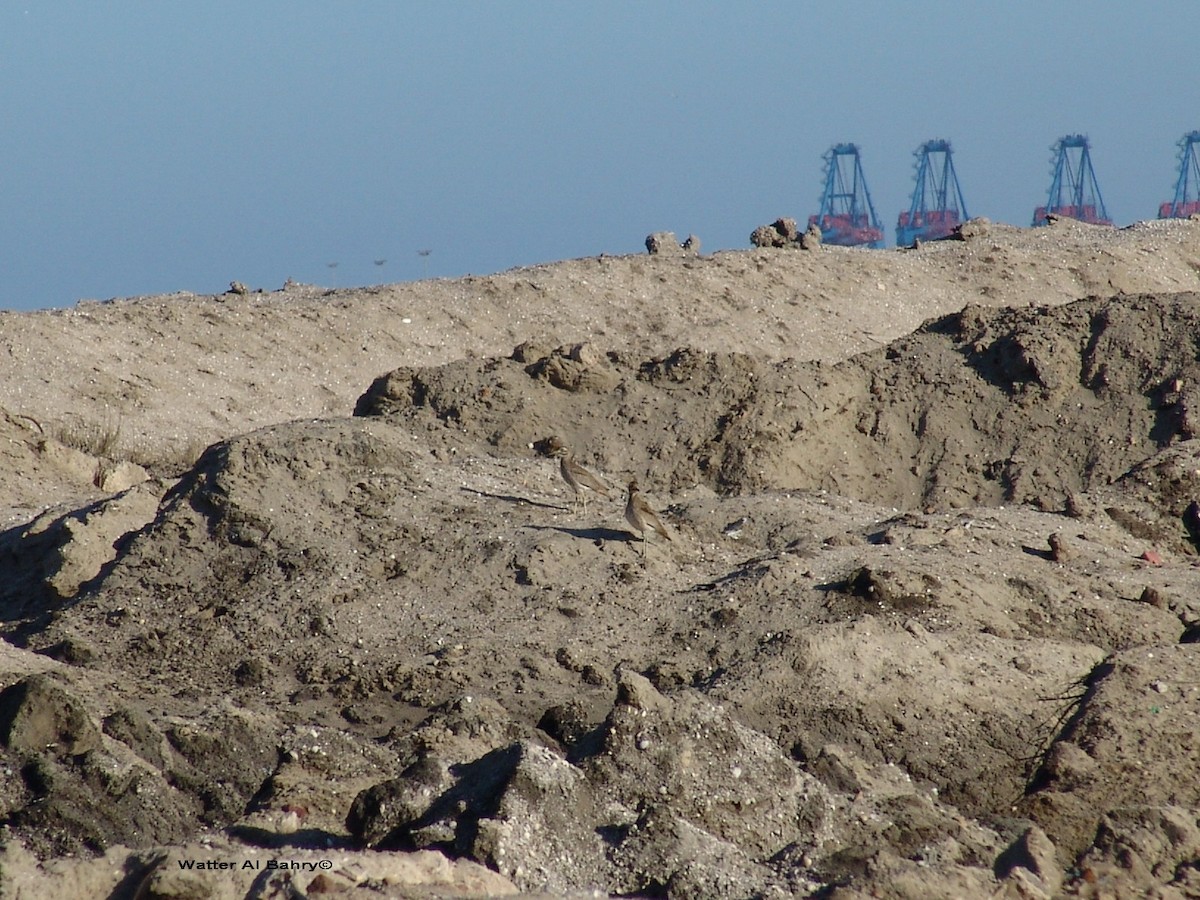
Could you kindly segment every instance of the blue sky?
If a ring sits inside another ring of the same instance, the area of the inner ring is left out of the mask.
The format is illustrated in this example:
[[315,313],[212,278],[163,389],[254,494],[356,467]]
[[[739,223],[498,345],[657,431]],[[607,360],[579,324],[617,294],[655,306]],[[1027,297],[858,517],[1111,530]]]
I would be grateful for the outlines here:
[[1173,191],[1178,138],[1200,126],[1200,68],[1194,63],[1200,8],[1195,2],[1070,2],[604,3],[225,2],[2,2],[0,13],[0,309],[69,306],[77,300],[174,291],[221,292],[231,279],[272,290],[286,279],[340,287],[494,271],[520,265],[606,253],[642,252],[645,235],[658,229],[699,235],[705,251],[747,247],[751,229],[784,214],[801,219],[818,210],[824,152],[835,142],[858,143],[875,206],[890,238],[911,193],[915,147],[929,138],[949,138],[969,213],[1025,226],[1050,187],[1050,145],[1065,133],[1086,132],[1107,210],[1119,225],[1151,217]]

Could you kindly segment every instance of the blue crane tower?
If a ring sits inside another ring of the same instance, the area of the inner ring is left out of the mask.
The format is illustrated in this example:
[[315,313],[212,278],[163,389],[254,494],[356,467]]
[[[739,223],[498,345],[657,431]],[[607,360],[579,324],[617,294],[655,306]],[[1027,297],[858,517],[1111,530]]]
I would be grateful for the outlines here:
[[1180,151],[1180,167],[1173,200],[1161,204],[1159,210],[1159,218],[1186,218],[1193,215],[1200,215],[1200,162],[1197,155],[1197,147],[1200,143],[1200,131],[1193,131],[1184,135],[1179,143]]
[[851,143],[834,145],[825,155],[825,185],[819,213],[809,217],[809,224],[820,226],[823,243],[845,246],[866,246],[877,248],[883,247],[883,231],[879,224],[869,193],[863,172],[858,147]]
[[954,228],[968,218],[965,203],[953,164],[951,144],[945,139],[926,140],[916,151],[916,181],[909,210],[900,214],[896,231],[897,246],[911,246],[918,240],[933,240],[945,237],[953,232]]
[[1097,225],[1113,225],[1105,209],[1090,157],[1090,143],[1085,136],[1076,134],[1061,137],[1052,148],[1055,160],[1051,185],[1046,206],[1039,207],[1035,210],[1032,226],[1047,225],[1049,215],[1062,216]]

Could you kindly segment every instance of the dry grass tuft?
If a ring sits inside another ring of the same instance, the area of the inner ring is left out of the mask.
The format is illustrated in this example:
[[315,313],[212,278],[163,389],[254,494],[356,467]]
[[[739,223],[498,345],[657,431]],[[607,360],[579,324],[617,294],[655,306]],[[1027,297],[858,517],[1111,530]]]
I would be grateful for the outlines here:
[[55,428],[53,436],[61,444],[96,457],[111,459],[118,459],[118,448],[120,443],[122,424],[120,416],[106,415],[103,420],[79,417],[74,417],[60,424]]

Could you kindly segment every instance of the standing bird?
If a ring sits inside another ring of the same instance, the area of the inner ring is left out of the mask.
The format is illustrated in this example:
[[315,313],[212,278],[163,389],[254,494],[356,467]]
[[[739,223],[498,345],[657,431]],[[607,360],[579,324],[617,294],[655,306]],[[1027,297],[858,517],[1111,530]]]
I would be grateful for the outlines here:
[[608,491],[604,483],[579,463],[571,452],[557,437],[551,440],[550,453],[560,459],[560,473],[563,479],[573,489],[575,505],[581,504],[586,510],[587,496],[582,489],[587,488],[607,498]]
[[641,537],[642,543],[642,556],[646,551],[646,529],[652,529],[668,541],[673,540],[657,515],[650,507],[642,495],[636,480],[631,480],[627,485],[628,494],[625,515],[626,520]]

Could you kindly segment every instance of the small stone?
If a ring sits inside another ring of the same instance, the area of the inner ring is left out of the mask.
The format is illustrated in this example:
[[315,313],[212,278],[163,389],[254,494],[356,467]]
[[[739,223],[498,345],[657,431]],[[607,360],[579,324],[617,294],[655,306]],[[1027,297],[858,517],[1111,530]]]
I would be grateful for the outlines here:
[[254,658],[248,658],[241,661],[234,670],[234,679],[239,686],[246,687],[253,687],[261,685],[264,681],[266,676],[266,669],[264,664],[261,660]]
[[1083,495],[1076,492],[1071,492],[1067,497],[1065,507],[1065,511],[1067,515],[1073,518],[1081,518],[1087,516],[1093,511],[1092,506]]
[[1066,562],[1071,557],[1071,553],[1065,543],[1064,539],[1060,533],[1056,532],[1051,534],[1048,539],[1048,543],[1050,548],[1050,556],[1053,561],[1060,563]]
[[318,873],[309,884],[307,889],[307,893],[312,894],[328,894],[345,892],[348,888],[338,884],[325,873]]
[[1145,603],[1160,609],[1166,608],[1167,604],[1166,599],[1160,590],[1150,586],[1146,586],[1138,598],[1139,602]]

